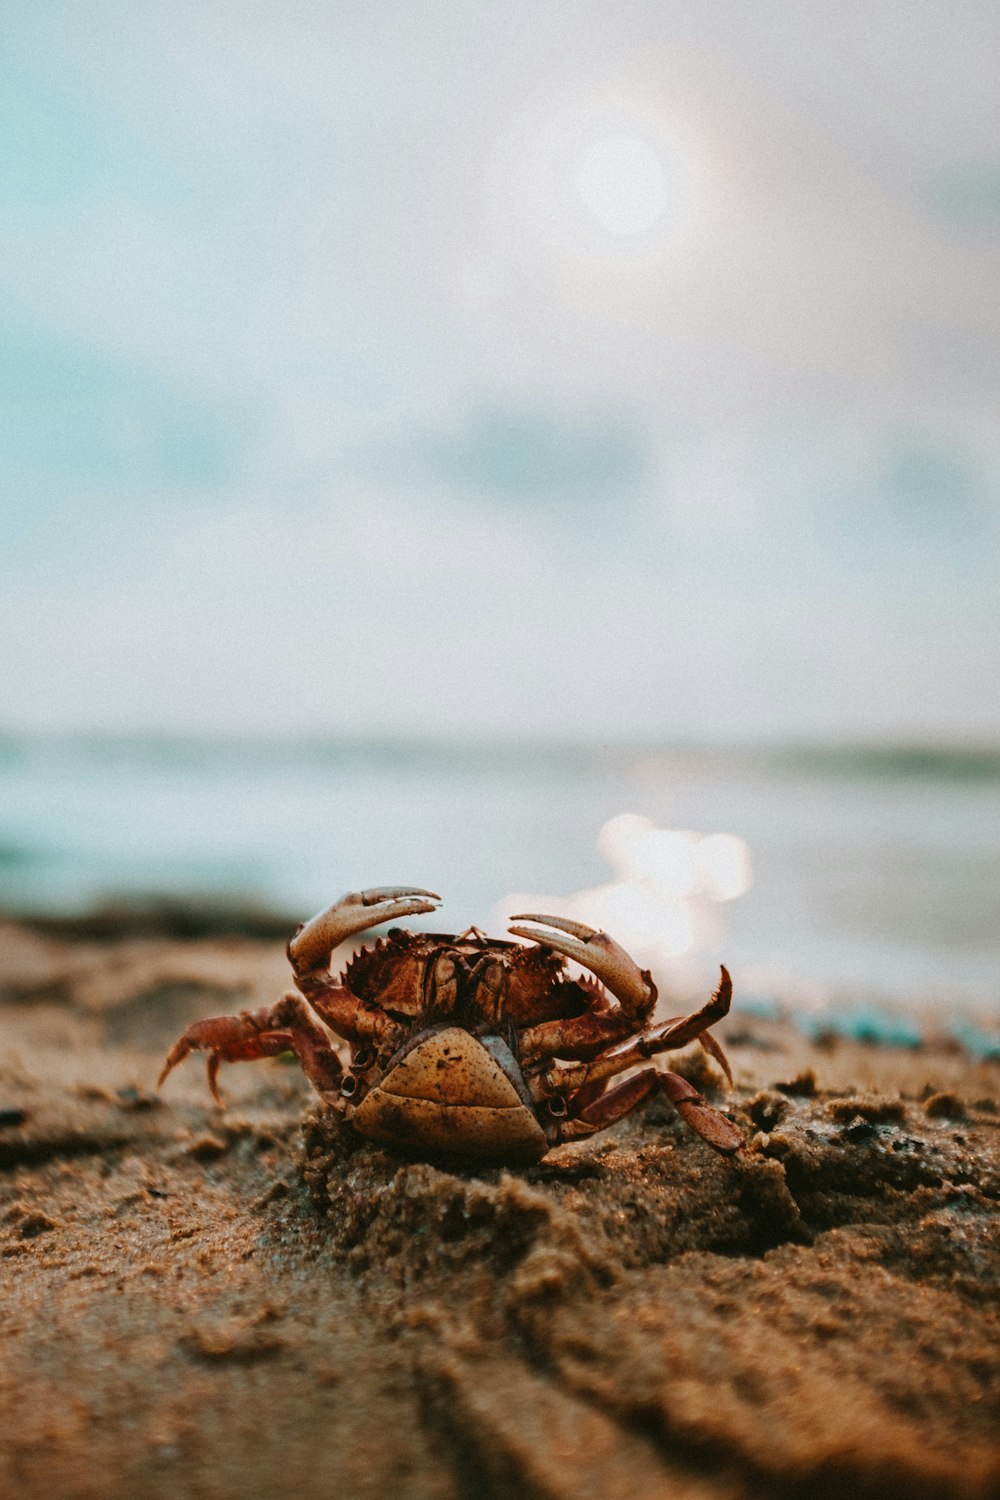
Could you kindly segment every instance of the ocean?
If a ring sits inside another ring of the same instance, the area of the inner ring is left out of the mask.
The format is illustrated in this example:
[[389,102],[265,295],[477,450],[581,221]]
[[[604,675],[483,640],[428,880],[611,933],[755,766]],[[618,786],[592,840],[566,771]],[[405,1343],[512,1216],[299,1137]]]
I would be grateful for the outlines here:
[[455,932],[473,923],[497,933],[510,913],[529,909],[575,915],[605,926],[677,991],[699,993],[727,962],[747,1011],[790,1005],[805,1014],[899,1015],[927,1008],[988,1018],[1000,1016],[1000,752],[891,748],[674,748],[610,746],[6,734],[0,740],[0,907],[14,914],[80,913],[106,902],[170,898],[266,908],[299,920],[348,889],[409,882],[441,892],[444,907],[430,926]]

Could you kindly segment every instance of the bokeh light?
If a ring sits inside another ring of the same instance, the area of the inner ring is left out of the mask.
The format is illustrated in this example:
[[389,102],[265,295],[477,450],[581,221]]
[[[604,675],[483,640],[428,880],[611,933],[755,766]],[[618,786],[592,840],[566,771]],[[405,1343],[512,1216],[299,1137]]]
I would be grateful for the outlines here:
[[590,217],[610,234],[625,237],[634,237],[645,233],[661,220],[667,207],[667,184],[662,161],[651,143],[640,136],[627,133],[615,133],[596,138],[582,150],[575,163],[574,186],[579,201]]
[[556,896],[522,892],[508,896],[494,907],[491,919],[502,925],[513,910],[531,910],[574,919],[610,933],[643,965],[655,969],[676,959],[695,955],[701,945],[717,938],[719,926],[715,910],[720,903],[735,899],[749,890],[752,880],[750,849],[744,839],[732,834],[701,835],[695,832],[658,827],[649,817],[624,812],[606,821],[597,835],[596,846],[618,877],[604,884]]

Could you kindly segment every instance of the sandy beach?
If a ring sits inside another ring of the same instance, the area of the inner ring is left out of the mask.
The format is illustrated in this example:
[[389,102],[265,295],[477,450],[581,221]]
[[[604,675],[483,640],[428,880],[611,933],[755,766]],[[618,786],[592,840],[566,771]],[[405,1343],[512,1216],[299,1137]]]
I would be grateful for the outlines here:
[[738,969],[733,1013],[719,1029],[735,1068],[732,1094],[696,1051],[674,1058],[745,1130],[749,1151],[732,1162],[715,1155],[659,1101],[591,1141],[557,1150],[533,1169],[466,1171],[398,1159],[365,1143],[318,1108],[298,1070],[279,1060],[223,1070],[226,1111],[214,1107],[198,1062],[186,1064],[157,1097],[154,1085],[165,1049],[189,1020],[271,1001],[288,980],[281,942],[268,937],[48,934],[9,922],[0,933],[0,1492],[6,1497],[308,1497],[699,1497],[987,1497],[1000,1489],[1000,1221],[997,1217],[1000,1063],[971,1058],[952,1041],[899,1050],[832,1038],[810,1044],[787,1023],[740,1016]]

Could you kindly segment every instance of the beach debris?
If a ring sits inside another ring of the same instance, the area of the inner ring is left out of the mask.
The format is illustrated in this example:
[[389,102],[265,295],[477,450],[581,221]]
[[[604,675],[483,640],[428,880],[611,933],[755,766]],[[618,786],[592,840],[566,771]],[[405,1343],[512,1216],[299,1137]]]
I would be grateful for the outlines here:
[[826,1009],[815,1015],[799,1014],[795,1018],[798,1028],[811,1040],[828,1050],[839,1040],[848,1040],[866,1044],[919,1050],[926,1040],[920,1025],[912,1016],[873,1004],[856,1004],[834,1009]]
[[970,1054],[983,1061],[1000,1061],[1000,1034],[995,1027],[988,1029],[967,1018],[960,1018],[953,1022],[951,1029],[952,1038]]
[[[184,1031],[167,1056],[158,1084],[193,1051],[206,1051],[209,1088],[219,1103],[217,1080],[221,1062],[250,1061],[292,1052],[322,1099],[365,1137],[411,1155],[442,1156],[483,1163],[534,1163],[559,1143],[588,1137],[618,1121],[655,1093],[665,1096],[689,1127],[719,1153],[727,1156],[745,1149],[743,1133],[684,1077],[651,1064],[649,1059],[697,1040],[733,1083],[729,1063],[709,1028],[729,1013],[733,985],[724,966],[717,990],[701,1010],[651,1025],[658,994],[653,981],[609,934],[568,918],[525,913],[512,917],[511,940],[490,938],[474,927],[456,936],[391,928],[386,936],[354,953],[337,979],[329,969],[333,949],[374,926],[436,911],[440,897],[421,888],[395,886],[350,893],[300,927],[287,947],[298,993],[288,992],[273,1006],[197,1021]],[[590,972],[574,979],[564,969],[567,958]],[[351,1051],[346,1066],[329,1032]]]

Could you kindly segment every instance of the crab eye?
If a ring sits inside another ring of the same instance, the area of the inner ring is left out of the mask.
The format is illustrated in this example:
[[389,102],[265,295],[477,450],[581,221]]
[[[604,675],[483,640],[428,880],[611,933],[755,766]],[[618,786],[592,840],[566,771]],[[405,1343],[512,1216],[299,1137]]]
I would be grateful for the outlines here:
[[351,1073],[346,1074],[341,1083],[340,1092],[343,1097],[350,1098],[356,1093],[358,1086],[358,1080]]
[[567,1105],[565,1100],[562,1096],[556,1095],[551,1097],[547,1101],[547,1106],[549,1114],[555,1118],[562,1118],[566,1116],[567,1112]]
[[374,1057],[374,1050],[370,1047],[363,1047],[356,1052],[353,1059],[353,1067],[363,1069],[369,1066]]

